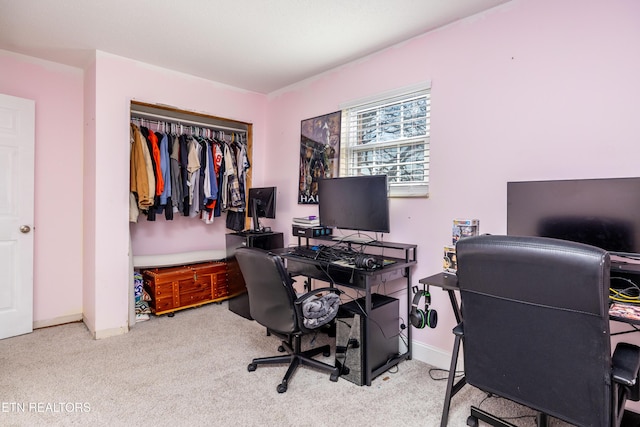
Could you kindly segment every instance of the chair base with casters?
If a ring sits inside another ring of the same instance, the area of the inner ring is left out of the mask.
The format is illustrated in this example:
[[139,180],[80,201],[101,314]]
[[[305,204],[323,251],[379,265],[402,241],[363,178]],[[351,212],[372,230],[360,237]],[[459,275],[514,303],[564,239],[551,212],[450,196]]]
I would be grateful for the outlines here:
[[272,334],[282,339],[281,351],[286,351],[290,354],[268,357],[255,358],[248,366],[248,371],[255,371],[260,364],[289,364],[288,368],[282,382],[276,387],[279,393],[286,392],[290,381],[299,366],[305,365],[330,374],[330,381],[338,381],[339,371],[337,367],[313,359],[317,354],[330,355],[329,344],[303,352],[301,342],[304,335],[315,333],[333,321],[340,306],[339,290],[330,287],[317,289],[298,296],[293,286],[294,281],[288,273],[280,256],[257,248],[241,247],[236,250],[235,255],[246,284],[250,303],[251,318],[267,329],[267,334]]
[[325,345],[304,351],[301,351],[301,335],[295,335],[288,341],[282,341],[279,351],[286,351],[290,354],[268,357],[254,358],[247,368],[249,372],[255,371],[259,365],[276,364],[289,364],[288,368],[282,381],[277,387],[278,393],[283,393],[287,391],[289,381],[297,369],[301,365],[306,365],[322,371],[330,373],[330,380],[334,382],[338,381],[339,373],[339,369],[336,367],[312,358],[320,353],[327,358],[330,354],[330,345]]

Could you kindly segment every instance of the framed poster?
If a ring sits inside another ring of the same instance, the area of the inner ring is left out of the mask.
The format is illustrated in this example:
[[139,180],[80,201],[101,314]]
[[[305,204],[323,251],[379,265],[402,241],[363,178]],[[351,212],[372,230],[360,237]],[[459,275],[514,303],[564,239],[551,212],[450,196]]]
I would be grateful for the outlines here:
[[339,168],[340,143],[341,119],[341,111],[332,113],[301,121],[300,163],[299,170],[299,187],[298,204],[318,204],[318,179],[337,177]]

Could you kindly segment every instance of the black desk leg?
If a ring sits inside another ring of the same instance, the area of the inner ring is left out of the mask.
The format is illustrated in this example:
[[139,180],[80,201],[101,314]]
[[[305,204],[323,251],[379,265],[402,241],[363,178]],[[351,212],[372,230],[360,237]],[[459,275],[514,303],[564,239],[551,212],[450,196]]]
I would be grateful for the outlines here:
[[456,335],[454,343],[454,346],[452,355],[446,392],[441,421],[441,427],[446,427],[448,422],[448,416],[450,407],[451,399],[467,382],[463,376],[454,386],[454,380],[455,380],[458,356],[461,340],[461,336]]
[[452,290],[447,290],[448,294],[454,314],[456,320],[456,324],[460,324],[462,320],[461,310],[459,305],[454,291]]

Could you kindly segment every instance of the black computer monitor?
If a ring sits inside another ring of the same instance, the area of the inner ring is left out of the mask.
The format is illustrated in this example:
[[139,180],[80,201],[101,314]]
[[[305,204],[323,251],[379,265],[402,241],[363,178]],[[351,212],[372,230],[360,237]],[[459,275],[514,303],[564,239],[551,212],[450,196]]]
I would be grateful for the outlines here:
[[640,178],[615,178],[513,182],[507,182],[507,234],[514,235],[539,236],[556,238],[589,244],[617,254],[640,254]]
[[319,216],[320,226],[359,231],[366,231],[386,233],[390,233],[390,226],[387,175],[369,175],[367,176],[355,176],[325,179],[319,179],[318,184],[319,208]]
[[276,218],[276,197],[277,187],[251,187],[248,192],[248,216],[252,217],[253,231],[261,231],[259,220],[259,218]]

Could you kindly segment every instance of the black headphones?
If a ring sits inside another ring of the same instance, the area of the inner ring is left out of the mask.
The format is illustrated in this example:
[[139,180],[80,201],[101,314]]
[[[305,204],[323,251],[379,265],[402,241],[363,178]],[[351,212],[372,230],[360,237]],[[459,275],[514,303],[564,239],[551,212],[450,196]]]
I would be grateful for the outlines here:
[[[431,301],[431,296],[428,290],[428,288],[418,292],[418,287],[414,285],[413,290],[415,294],[412,303],[411,311],[409,316],[410,322],[415,328],[423,329],[427,326],[430,328],[435,328],[437,324],[437,311],[428,308]],[[425,298],[425,309],[423,310],[418,308],[419,300],[424,296]]]
[[381,265],[379,260],[375,257],[369,254],[359,253],[354,258],[354,264],[356,268],[370,269],[379,268]]

